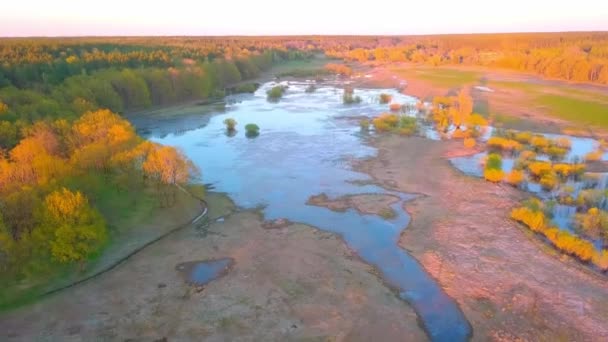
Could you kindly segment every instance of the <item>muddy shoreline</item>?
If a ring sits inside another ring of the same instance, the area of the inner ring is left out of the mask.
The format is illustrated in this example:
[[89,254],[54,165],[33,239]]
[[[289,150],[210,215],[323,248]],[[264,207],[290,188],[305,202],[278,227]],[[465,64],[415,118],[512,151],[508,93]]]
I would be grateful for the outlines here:
[[412,217],[409,227],[402,232],[400,246],[410,252],[458,303],[473,326],[473,340],[557,340],[561,339],[590,341],[608,337],[608,329],[602,322],[608,321],[608,311],[603,303],[608,296],[608,282],[584,271],[574,263],[564,261],[549,254],[524,230],[508,218],[509,210],[527,195],[508,186],[491,184],[462,174],[451,167],[446,157],[466,153],[458,141],[431,141],[417,137],[410,138],[389,135],[372,138],[368,143],[378,149],[378,156],[354,164],[354,169],[368,174],[381,186],[408,193],[417,192],[425,195],[406,203],[404,208]]

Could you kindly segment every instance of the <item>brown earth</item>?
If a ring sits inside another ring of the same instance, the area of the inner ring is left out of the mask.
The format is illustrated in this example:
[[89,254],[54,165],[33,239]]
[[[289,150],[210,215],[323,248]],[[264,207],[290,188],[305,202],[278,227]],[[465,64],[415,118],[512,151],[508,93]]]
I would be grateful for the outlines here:
[[329,199],[326,194],[320,194],[309,198],[306,204],[324,207],[334,211],[344,211],[352,208],[361,213],[368,214],[372,214],[382,216],[387,216],[391,217],[395,215],[390,206],[400,200],[399,197],[385,194],[361,194],[344,196],[334,199]]
[[450,165],[446,157],[463,154],[462,141],[430,141],[419,137],[407,138],[389,135],[375,139],[371,144],[379,148],[378,157],[359,163],[357,168],[372,175],[380,185],[405,192],[426,194],[408,203],[405,209],[413,216],[410,225],[403,233],[400,244],[422,263],[425,268],[460,305],[473,327],[473,340],[512,340],[557,341],[564,340],[595,341],[608,339],[608,307],[605,302],[608,297],[608,278],[588,271],[572,261],[550,253],[544,244],[508,218],[509,210],[527,195],[508,186],[497,185],[461,174]]
[[[47,298],[35,304],[0,316],[0,341],[30,341],[39,340],[64,341],[122,340],[139,341],[173,340],[240,341],[277,341],[294,340],[329,341],[368,341],[382,335],[382,341],[427,340],[424,331],[419,327],[414,311],[381,282],[373,268],[363,263],[334,235],[299,224],[289,224],[265,230],[261,216],[254,212],[232,213],[220,222],[216,218],[234,210],[226,198],[213,195],[210,200],[212,223],[206,227],[188,227],[150,246],[118,267],[94,280]],[[225,257],[234,258],[234,264],[226,275],[210,283],[202,290],[188,285],[175,269],[176,265],[189,261],[215,259]]]

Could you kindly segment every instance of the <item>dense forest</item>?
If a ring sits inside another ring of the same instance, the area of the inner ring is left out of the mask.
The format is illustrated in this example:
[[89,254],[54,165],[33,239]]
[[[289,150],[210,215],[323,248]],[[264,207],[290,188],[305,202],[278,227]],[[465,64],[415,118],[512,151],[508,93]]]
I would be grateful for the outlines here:
[[[153,188],[160,205],[171,205],[175,185],[187,182],[197,171],[179,151],[148,142],[137,136],[133,127],[120,116],[124,113],[188,101],[223,97],[227,87],[257,76],[263,71],[283,61],[309,58],[322,53],[330,57],[366,63],[405,62],[435,65],[474,65],[517,70],[565,80],[608,84],[608,33],[587,33],[517,34],[361,37],[353,36],[226,37],[120,37],[0,39],[0,277],[6,279],[26,278],[56,264],[82,264],[99,253],[108,241],[107,202],[126,193],[143,193]],[[339,64],[329,64],[328,70],[347,75],[353,71]]]

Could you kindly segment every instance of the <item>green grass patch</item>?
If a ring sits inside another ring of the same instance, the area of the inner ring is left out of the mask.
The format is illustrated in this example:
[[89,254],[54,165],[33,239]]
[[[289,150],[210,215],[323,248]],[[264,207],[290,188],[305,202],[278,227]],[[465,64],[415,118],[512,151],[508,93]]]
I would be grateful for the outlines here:
[[478,83],[481,77],[480,73],[474,71],[439,68],[417,68],[415,69],[395,69],[394,71],[405,75],[406,76],[426,81],[437,86],[453,88],[454,87],[459,87],[466,84],[474,83]]
[[539,104],[547,108],[550,114],[563,119],[576,123],[580,123],[592,125],[604,128],[608,127],[608,105],[602,103],[596,102],[558,95],[540,95],[537,100]]
[[288,61],[275,66],[271,69],[271,73],[279,77],[313,77],[328,74],[328,71],[324,69],[325,64],[331,60],[327,58],[318,56],[318,57],[308,59]]

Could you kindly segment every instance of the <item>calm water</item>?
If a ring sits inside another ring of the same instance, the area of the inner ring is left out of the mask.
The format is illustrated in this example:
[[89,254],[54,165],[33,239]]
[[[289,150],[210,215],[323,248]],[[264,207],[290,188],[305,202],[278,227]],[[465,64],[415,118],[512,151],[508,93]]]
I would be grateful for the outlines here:
[[217,278],[225,272],[231,264],[233,262],[231,258],[223,258],[215,260],[185,263],[177,266],[177,269],[181,271],[187,271],[186,277],[189,283],[199,286],[202,286]]
[[[292,84],[284,97],[279,103],[267,103],[265,93],[272,84],[265,84],[255,94],[230,98],[233,103],[202,121],[191,115],[169,119],[175,127],[181,128],[169,134],[156,119],[153,124],[143,119],[135,122],[151,139],[160,143],[179,147],[201,168],[203,181],[212,185],[218,191],[227,193],[240,207],[251,208],[262,206],[266,219],[286,218],[291,221],[305,223],[340,235],[362,259],[378,268],[387,282],[398,289],[401,297],[413,305],[432,340],[439,341],[463,341],[471,335],[470,325],[455,302],[451,299],[411,256],[397,245],[400,234],[411,218],[402,210],[402,203],[414,197],[407,194],[391,192],[374,185],[355,185],[370,179],[367,175],[355,172],[349,166],[349,159],[373,156],[376,150],[365,145],[358,127],[359,116],[376,116],[388,106],[377,104],[380,92],[391,93],[399,103],[414,103],[415,99],[391,90],[358,90],[354,93],[364,98],[362,104],[344,107],[341,99],[342,91],[331,86],[321,87],[313,94],[305,94],[306,83]],[[322,193],[335,197],[349,194],[372,193],[389,193],[401,197],[401,202],[392,205],[398,216],[388,221],[374,215],[363,215],[353,210],[340,213],[305,204],[309,197]],[[226,135],[223,120],[230,117],[238,120],[237,135],[230,137]],[[245,138],[244,127],[248,123],[256,123],[261,129],[259,138],[251,139]],[[180,120],[199,123],[186,130]]]

